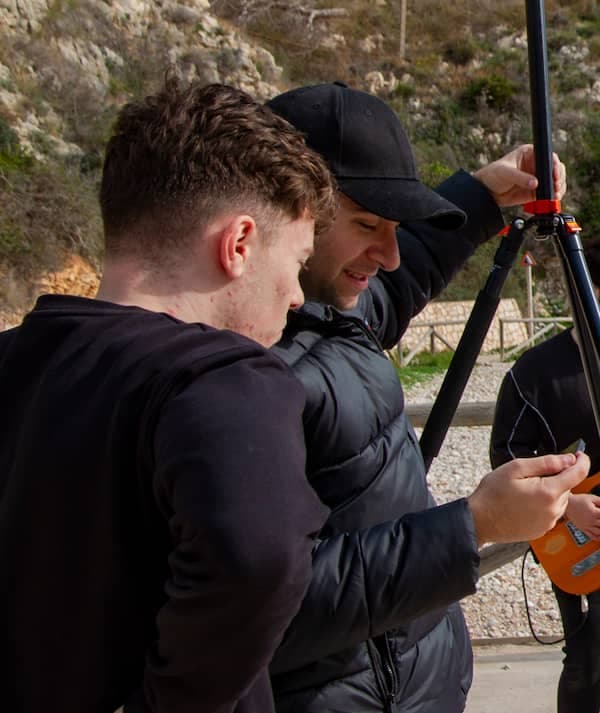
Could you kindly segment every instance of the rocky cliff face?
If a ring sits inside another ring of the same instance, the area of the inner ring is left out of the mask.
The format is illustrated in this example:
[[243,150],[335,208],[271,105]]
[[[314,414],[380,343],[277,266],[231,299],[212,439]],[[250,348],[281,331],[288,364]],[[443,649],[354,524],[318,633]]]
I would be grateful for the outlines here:
[[[0,0],[0,324],[16,320],[42,289],[65,290],[81,283],[81,292],[91,291],[98,272],[90,267],[91,282],[70,279],[82,273],[82,259],[98,256],[100,229],[95,193],[103,146],[117,108],[132,97],[147,94],[162,82],[166,70],[173,70],[186,80],[231,82],[263,100],[284,89],[285,78],[273,55],[250,38],[268,37],[294,84],[338,78],[384,97],[401,116],[415,147],[423,180],[433,186],[460,165],[471,170],[524,141],[531,141],[524,7],[522,0],[508,0],[504,3],[426,0],[408,3],[408,57],[398,58],[397,0],[358,0],[351,2],[251,0]],[[554,147],[569,166],[569,189],[565,209],[580,218],[585,237],[600,234],[599,134],[600,74],[600,8],[586,0],[547,2],[550,69],[553,82]],[[553,312],[563,311],[564,297],[552,261],[537,244],[530,246],[543,269],[535,291],[546,290]],[[468,294],[475,294],[480,285],[468,283]],[[490,269],[484,255],[483,275]],[[6,157],[18,166],[6,168]]]
[[[262,100],[278,92],[282,71],[269,51],[248,42],[235,28],[211,15],[208,0],[0,0],[0,150],[7,136],[18,138],[19,150],[37,166],[55,164],[65,167],[71,181],[87,181],[91,184],[85,196],[54,182],[52,173],[31,176],[28,170],[14,176],[0,172],[0,328],[16,323],[31,306],[36,296],[45,291],[94,295],[98,282],[98,267],[91,250],[81,250],[82,244],[100,231],[95,196],[95,183],[101,160],[100,150],[110,121],[119,106],[135,94],[146,93],[161,82],[167,69],[177,72],[183,79],[232,83]],[[62,225],[61,213],[68,217]]]
[[83,121],[106,110],[108,106],[121,104],[141,80],[161,78],[165,70],[173,68],[185,79],[231,83],[264,100],[278,91],[276,83],[281,77],[281,68],[277,66],[271,53],[244,40],[234,28],[226,26],[210,13],[209,0],[189,0],[184,3],[168,0],[0,0],[0,112],[17,133],[22,145],[38,159],[50,152],[63,157],[83,156],[86,151],[86,129],[80,125]]

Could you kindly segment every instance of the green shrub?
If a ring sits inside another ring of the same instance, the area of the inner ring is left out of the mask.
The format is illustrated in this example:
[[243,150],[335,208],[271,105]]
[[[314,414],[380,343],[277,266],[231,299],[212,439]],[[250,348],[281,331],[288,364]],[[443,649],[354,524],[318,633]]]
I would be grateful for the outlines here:
[[19,141],[16,133],[8,124],[5,120],[0,117],[0,151],[4,153],[12,153],[19,148]]
[[548,57],[550,58],[552,54],[556,53],[564,46],[569,45],[578,44],[578,36],[576,30],[573,28],[569,28],[568,30],[559,32],[548,33],[547,40],[547,47]]
[[444,164],[439,159],[419,165],[419,169],[421,180],[428,186],[434,187],[440,184],[454,172],[452,168]]
[[583,24],[576,27],[576,32],[579,37],[586,39],[591,39],[598,36],[600,32],[600,19],[595,19],[597,20],[587,22]]
[[97,175],[86,176],[58,161],[50,160],[43,164],[33,161],[27,171],[12,171],[6,181],[0,181],[0,204],[4,208],[0,214],[0,258],[12,258],[26,254],[29,266],[41,266],[51,270],[55,259],[61,259],[66,251],[83,255],[97,265],[101,252],[102,239],[101,224],[97,196]]
[[567,94],[578,89],[584,89],[590,86],[590,80],[588,76],[577,67],[565,67],[557,76],[557,89],[560,94]]
[[439,146],[447,144],[452,145],[464,129],[464,112],[459,103],[451,99],[442,99],[430,106],[430,119],[426,122],[420,121],[413,126],[412,138],[416,143],[420,141]]
[[443,51],[443,56],[446,61],[458,66],[463,66],[469,63],[476,56],[477,48],[473,42],[466,39],[460,39],[447,43]]
[[414,96],[416,91],[414,86],[410,84],[399,82],[398,84],[391,94],[390,100],[399,99],[403,100]]
[[415,356],[407,366],[399,366],[395,364],[397,373],[404,387],[410,387],[419,383],[423,383],[428,381],[437,375],[444,374],[447,370],[454,353],[450,351],[437,352],[433,353],[423,351]]
[[89,152],[82,155],[79,162],[79,169],[82,174],[89,174],[100,170],[103,163],[103,157],[99,151],[92,151],[94,152]]
[[6,257],[13,258],[19,255],[23,255],[31,252],[31,246],[25,237],[19,225],[12,222],[4,218],[0,218],[0,257]]
[[577,219],[585,232],[585,235],[592,236],[600,236],[600,189],[595,189],[588,192],[583,200],[577,216]]
[[588,41],[588,45],[590,52],[589,58],[591,62],[596,62],[600,61],[600,33]]
[[0,118],[0,171],[4,170],[8,171],[21,170],[26,170],[30,168],[33,162],[33,158],[26,153],[21,147],[18,136],[15,132],[1,116]]
[[474,80],[469,83],[463,92],[460,97],[461,104],[470,111],[478,111],[482,105],[501,111],[505,111],[513,107],[516,90],[515,84],[502,76],[494,74],[489,76]]

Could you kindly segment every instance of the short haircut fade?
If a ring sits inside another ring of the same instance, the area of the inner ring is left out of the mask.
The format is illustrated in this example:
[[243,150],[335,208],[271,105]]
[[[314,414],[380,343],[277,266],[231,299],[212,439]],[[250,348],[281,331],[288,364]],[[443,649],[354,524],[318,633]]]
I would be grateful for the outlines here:
[[107,146],[100,191],[100,203],[104,227],[106,253],[140,253],[149,258],[161,257],[184,244],[194,229],[227,208],[253,208],[271,219],[276,212],[295,220],[307,212],[315,221],[317,233],[327,230],[333,219],[335,208],[333,180],[322,158],[306,145],[300,132],[283,119],[242,91],[224,84],[181,86],[177,79],[169,77],[160,92],[140,102],[132,102],[122,108]]

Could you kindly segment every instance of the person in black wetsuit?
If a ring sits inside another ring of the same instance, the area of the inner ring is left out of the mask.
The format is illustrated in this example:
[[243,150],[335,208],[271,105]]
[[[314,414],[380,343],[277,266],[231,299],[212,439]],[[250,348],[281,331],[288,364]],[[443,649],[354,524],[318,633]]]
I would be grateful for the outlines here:
[[[495,467],[511,459],[561,451],[582,437],[591,461],[590,474],[600,472],[600,441],[574,330],[568,329],[532,348],[519,357],[504,378],[499,391],[490,441],[490,460]],[[582,607],[582,597],[565,592],[553,583],[553,589],[559,606],[565,637],[563,669],[558,684],[557,705],[558,713],[600,713],[600,590],[587,594],[587,615]],[[600,497],[592,493],[570,495],[566,516],[591,539],[600,540]],[[600,240],[583,241],[585,257],[592,281],[600,294]]]

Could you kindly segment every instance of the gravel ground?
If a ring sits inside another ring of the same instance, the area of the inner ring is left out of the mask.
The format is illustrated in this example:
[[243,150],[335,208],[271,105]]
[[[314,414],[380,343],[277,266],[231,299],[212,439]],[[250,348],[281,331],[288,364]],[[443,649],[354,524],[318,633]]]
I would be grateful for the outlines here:
[[[472,638],[477,639],[528,637],[532,636],[527,619],[521,575],[522,557],[479,579],[478,593],[462,601]],[[488,451],[490,427],[451,427],[438,456],[433,462],[428,476],[431,488],[438,502],[442,503],[470,493],[484,474],[490,470]],[[548,579],[541,568],[528,555],[525,568],[525,584],[532,622],[536,634],[556,638],[563,635],[558,609]],[[495,400],[501,380],[510,365],[481,356],[469,379],[462,401],[473,402]],[[409,403],[433,402],[444,376],[439,376],[428,382],[406,389],[406,398]]]

